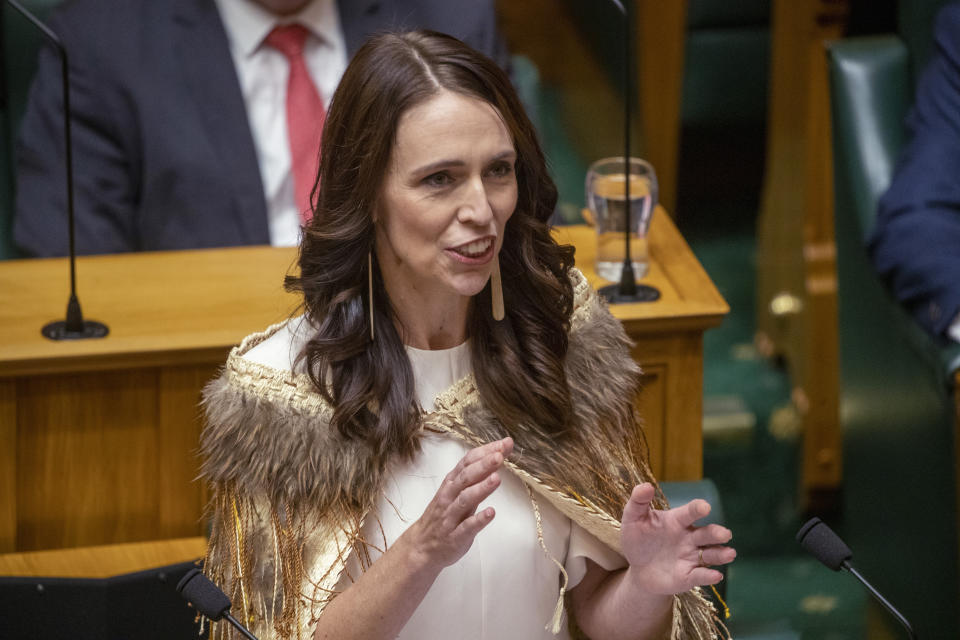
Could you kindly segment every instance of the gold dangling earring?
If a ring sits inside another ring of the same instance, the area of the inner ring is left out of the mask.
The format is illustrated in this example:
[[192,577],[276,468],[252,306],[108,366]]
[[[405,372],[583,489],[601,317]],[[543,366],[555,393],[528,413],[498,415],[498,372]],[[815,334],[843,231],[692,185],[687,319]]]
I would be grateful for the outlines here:
[[495,256],[491,277],[492,315],[495,321],[502,321],[505,315],[502,284],[500,269],[499,256]]
[[370,339],[373,343],[375,338],[374,327],[374,296],[373,285],[372,262],[372,251],[368,251],[368,303],[369,311],[370,333]]

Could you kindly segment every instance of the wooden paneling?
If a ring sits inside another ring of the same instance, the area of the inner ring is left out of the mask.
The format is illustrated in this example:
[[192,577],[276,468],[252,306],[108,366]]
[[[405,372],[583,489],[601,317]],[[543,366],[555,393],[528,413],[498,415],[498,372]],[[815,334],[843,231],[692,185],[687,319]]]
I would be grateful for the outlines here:
[[0,380],[0,553],[10,552],[16,549],[17,491],[17,455],[16,382],[12,380]]
[[202,483],[197,481],[200,422],[200,390],[216,373],[219,365],[135,369],[115,372],[28,377],[20,381],[18,445],[11,448],[17,453],[19,475],[9,522],[16,522],[16,544],[8,545],[7,550],[49,549],[197,535],[205,531],[201,518],[205,498]]
[[158,528],[155,537],[172,538],[204,533],[204,524],[200,518],[206,499],[205,483],[196,479],[199,460],[198,456],[199,436],[203,425],[200,405],[200,392],[203,386],[216,375],[220,366],[167,367],[161,370],[159,380],[158,454],[163,465],[158,480],[160,486],[159,497]]
[[22,577],[104,578],[202,558],[205,554],[206,540],[202,537],[77,548],[64,550],[29,552],[0,555],[0,575]]
[[[656,372],[659,384],[663,384],[658,394],[643,399],[644,421],[648,426],[648,437],[660,427],[657,450],[660,469],[657,477],[666,480],[677,481],[696,480],[702,478],[702,382],[703,370],[702,337],[698,332],[680,332],[656,337],[630,335],[636,341],[632,351],[634,357],[646,371]],[[652,407],[655,401],[662,405],[657,408]],[[659,416],[659,423],[653,422],[654,416]],[[648,393],[645,387],[643,395]]]
[[39,376],[21,380],[18,401],[18,513],[17,550],[47,549],[156,538],[154,514],[157,508],[159,472],[156,445],[156,373],[136,370],[92,375]]
[[677,174],[678,170],[681,105],[684,62],[687,0],[640,0],[636,5],[637,62],[639,103],[645,155],[656,168],[661,202],[668,211],[676,211]]
[[663,450],[667,439],[666,429],[667,381],[668,368],[666,364],[656,362],[651,359],[641,362],[643,373],[643,387],[637,402],[642,421],[648,449],[650,467],[656,478],[663,478],[664,468]]
[[[807,510],[818,511],[829,510],[839,504],[839,495],[842,479],[842,437],[840,421],[840,368],[836,258],[834,224],[834,192],[828,72],[825,50],[821,42],[809,46],[808,130],[805,174],[808,192],[805,198],[808,206],[803,219],[804,304],[802,346],[803,354],[795,360],[794,380],[806,395],[806,406],[801,413],[804,423],[804,437],[801,481]],[[841,26],[833,25],[838,34]]]
[[758,227],[757,302],[757,344],[763,355],[785,358],[794,388],[793,398],[805,425],[801,483],[804,506],[813,509],[830,508],[842,481],[842,457],[839,414],[839,360],[837,326],[836,271],[833,219],[834,208],[828,82],[824,42],[843,36],[849,10],[847,0],[777,0],[773,1],[771,85],[765,181]]

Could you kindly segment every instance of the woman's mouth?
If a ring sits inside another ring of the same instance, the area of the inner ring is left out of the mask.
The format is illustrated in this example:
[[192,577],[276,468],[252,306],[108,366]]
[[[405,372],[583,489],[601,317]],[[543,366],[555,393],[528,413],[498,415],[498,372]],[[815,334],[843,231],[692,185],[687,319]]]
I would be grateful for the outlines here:
[[492,236],[477,240],[447,249],[447,253],[460,262],[467,264],[485,264],[492,258],[495,246],[495,240]]

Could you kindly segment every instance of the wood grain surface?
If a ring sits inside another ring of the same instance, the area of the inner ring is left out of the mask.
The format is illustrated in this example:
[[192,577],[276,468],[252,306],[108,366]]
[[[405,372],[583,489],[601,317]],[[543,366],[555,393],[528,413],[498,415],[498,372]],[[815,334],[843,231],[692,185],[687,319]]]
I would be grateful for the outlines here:
[[202,537],[187,538],[111,545],[95,546],[61,550],[0,554],[0,575],[15,577],[103,578],[199,559],[205,555],[206,539]]

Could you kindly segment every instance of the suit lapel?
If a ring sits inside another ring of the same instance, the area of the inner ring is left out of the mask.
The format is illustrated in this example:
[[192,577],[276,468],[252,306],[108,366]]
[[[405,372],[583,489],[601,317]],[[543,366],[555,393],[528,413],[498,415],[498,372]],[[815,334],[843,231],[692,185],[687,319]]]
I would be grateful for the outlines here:
[[241,227],[241,237],[250,243],[269,243],[269,233],[265,200],[255,148],[237,75],[230,52],[227,37],[214,2],[210,0],[173,0],[173,11],[175,47],[179,58],[176,62],[184,72],[191,100],[198,111],[225,178],[232,192],[223,194],[225,201],[229,199],[235,203],[236,222]]

